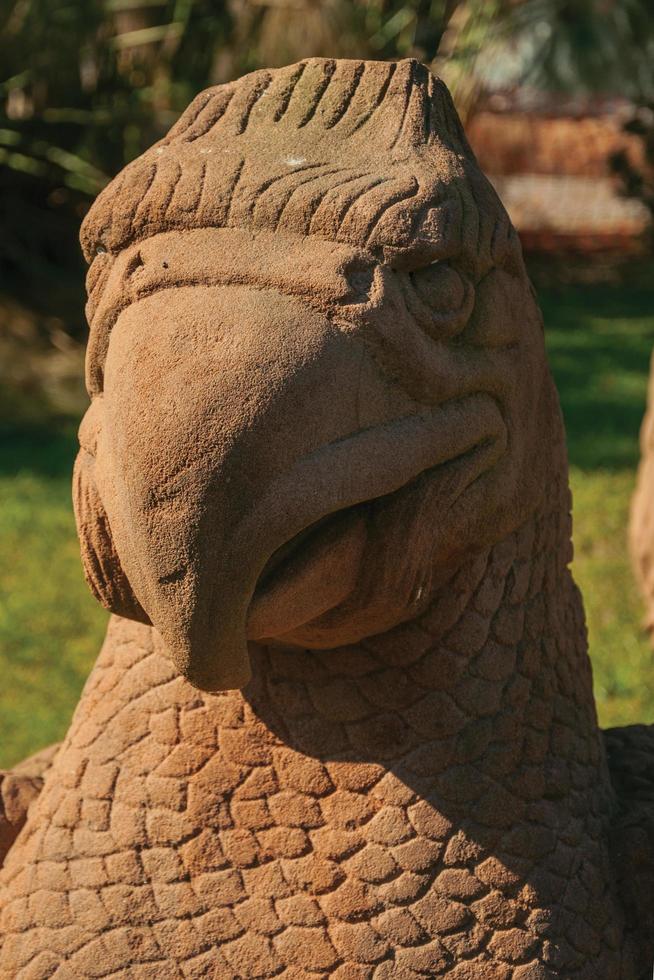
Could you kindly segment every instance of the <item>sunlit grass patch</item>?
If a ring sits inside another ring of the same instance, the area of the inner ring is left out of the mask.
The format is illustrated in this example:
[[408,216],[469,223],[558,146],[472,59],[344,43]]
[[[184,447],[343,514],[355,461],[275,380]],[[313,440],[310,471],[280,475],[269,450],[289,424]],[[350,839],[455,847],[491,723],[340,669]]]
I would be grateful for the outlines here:
[[[67,470],[73,444],[65,440],[57,441],[61,459],[52,460],[53,468],[65,472],[34,472],[20,464],[25,445],[18,438],[2,445],[4,469],[12,453],[19,467],[15,475],[0,474],[0,698],[0,764],[7,765],[64,735],[79,693],[102,640],[107,615],[93,600],[83,579],[70,499],[70,481]],[[48,463],[49,449],[44,445],[41,450],[44,462]]]
[[593,666],[595,691],[600,721],[605,727],[637,721],[654,722],[654,655],[641,625],[643,610],[632,574],[625,539],[629,503],[634,483],[634,473],[630,471],[607,471],[587,472],[574,468],[571,474],[574,505],[574,536],[575,554],[573,572],[584,598]]

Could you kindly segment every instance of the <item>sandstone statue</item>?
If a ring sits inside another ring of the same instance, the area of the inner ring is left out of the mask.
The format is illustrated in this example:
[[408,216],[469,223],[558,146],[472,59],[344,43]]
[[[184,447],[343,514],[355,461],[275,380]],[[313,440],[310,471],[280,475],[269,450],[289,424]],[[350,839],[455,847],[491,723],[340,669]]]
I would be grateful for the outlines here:
[[478,169],[444,85],[419,64],[316,60],[254,74],[200,94],[166,137],[129,167],[99,196],[81,233],[89,269],[88,412],[81,426],[74,495],[85,570],[94,595],[115,615],[62,747],[34,775],[6,774],[9,788],[31,779],[22,812],[6,820],[10,844],[2,873],[2,978],[242,978],[365,980],[638,980],[651,974],[654,951],[654,738],[645,726],[600,733],[596,718],[581,599],[572,579],[570,501],[562,420],[544,352],[542,324],[515,233],[493,190]]
[[654,358],[650,374],[646,415],[642,424],[640,436],[641,459],[638,471],[636,488],[632,500],[629,530],[629,543],[634,571],[644,599],[646,612],[645,626],[651,637],[654,631]]

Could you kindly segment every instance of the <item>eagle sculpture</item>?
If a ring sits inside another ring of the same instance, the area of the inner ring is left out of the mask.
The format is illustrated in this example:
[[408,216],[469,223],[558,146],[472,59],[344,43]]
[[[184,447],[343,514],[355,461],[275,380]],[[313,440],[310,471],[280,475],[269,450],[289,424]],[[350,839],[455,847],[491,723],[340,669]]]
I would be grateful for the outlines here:
[[644,726],[601,734],[596,719],[581,598],[571,576],[571,522],[564,430],[544,350],[542,323],[511,222],[473,157],[445,86],[420,64],[313,59],[210,89],[198,96],[167,136],[122,172],[94,203],[81,232],[89,270],[87,382],[91,403],[80,430],[74,497],[85,571],[93,593],[115,615],[60,750],[4,777],[6,855],[2,879],[0,976],[13,980],[255,978],[362,980],[638,980],[651,974],[654,951],[654,739]]

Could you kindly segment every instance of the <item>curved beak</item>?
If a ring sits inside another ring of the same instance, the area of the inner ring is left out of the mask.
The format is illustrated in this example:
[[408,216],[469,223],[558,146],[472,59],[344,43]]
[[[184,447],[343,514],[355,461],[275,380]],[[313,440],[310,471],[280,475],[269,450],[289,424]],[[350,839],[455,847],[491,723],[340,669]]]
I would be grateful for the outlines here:
[[[292,297],[244,286],[186,286],[157,292],[128,306],[116,320],[106,361],[94,474],[120,560],[138,601],[163,638],[179,670],[196,686],[209,690],[242,687],[250,676],[246,637],[248,611],[259,576],[273,552],[313,522],[329,514],[379,493],[379,460],[371,448],[361,458],[361,445],[348,451],[343,440],[409,412],[413,408],[404,394],[391,399],[357,336],[335,328],[328,319]],[[396,489],[393,476],[381,488]]]
[[[104,291],[121,299],[131,280],[142,283],[114,322],[110,337],[93,329],[90,375],[104,377],[90,414],[97,437],[92,454],[95,485],[111,530],[112,544],[137,602],[161,635],[178,669],[197,687],[211,691],[244,686],[251,675],[246,639],[249,621],[253,638],[281,634],[256,632],[273,607],[280,624],[279,597],[285,590],[256,586],[272,555],[306,529],[326,516],[398,490],[422,471],[494,441],[504,427],[493,400],[452,388],[462,384],[460,371],[434,395],[434,409],[415,402],[379,361],[362,325],[335,324],[327,312],[272,287],[213,283],[193,265],[195,255],[184,236],[162,236],[128,251],[116,264],[116,288]],[[350,549],[349,566],[356,565],[365,534],[351,522],[339,541]],[[341,269],[343,262],[332,246],[320,242],[327,260],[317,268],[324,289],[329,262]],[[293,587],[286,588],[283,620],[298,614]],[[292,268],[299,278],[302,262],[316,270],[316,256],[299,252]],[[168,267],[171,260],[190,263],[187,280]],[[338,580],[338,549],[334,549],[325,568]],[[391,329],[404,336],[392,308],[383,307]],[[256,255],[257,267],[279,261],[273,252]],[[210,254],[228,262],[231,253],[225,247]],[[154,274],[171,276],[167,282],[147,279]]]

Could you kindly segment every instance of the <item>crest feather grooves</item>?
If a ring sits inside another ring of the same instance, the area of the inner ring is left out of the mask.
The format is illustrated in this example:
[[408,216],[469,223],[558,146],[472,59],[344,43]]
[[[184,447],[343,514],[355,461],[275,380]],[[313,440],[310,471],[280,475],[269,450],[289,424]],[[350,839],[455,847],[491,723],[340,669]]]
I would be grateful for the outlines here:
[[430,212],[458,193],[442,181],[445,173],[459,184],[466,182],[465,162],[473,157],[446,87],[416,60],[388,63],[313,58],[278,70],[257,72],[200,93],[164,138],[131,164],[101,193],[83,223],[81,237],[86,259],[91,260],[99,245],[114,253],[132,241],[164,231],[203,227],[263,228],[300,236],[309,234],[379,250],[403,250],[420,235],[420,223],[431,228]]

